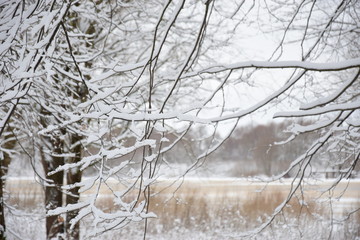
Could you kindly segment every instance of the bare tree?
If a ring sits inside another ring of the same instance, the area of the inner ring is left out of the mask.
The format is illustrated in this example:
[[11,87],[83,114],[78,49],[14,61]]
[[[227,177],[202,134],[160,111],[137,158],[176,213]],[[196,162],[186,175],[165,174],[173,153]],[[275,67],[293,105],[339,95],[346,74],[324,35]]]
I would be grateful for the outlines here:
[[[8,137],[11,132],[5,132],[6,129],[10,130],[14,128],[10,124],[11,119],[15,120],[14,115],[19,105],[25,104],[24,98],[32,87],[34,78],[41,76],[44,72],[39,67],[57,35],[61,22],[71,4],[64,2],[58,5],[51,1],[37,1],[36,3],[27,1],[3,1],[0,6],[1,18],[0,30],[1,34],[1,50],[0,54],[1,58],[1,98],[0,103],[1,109],[1,113],[0,131],[2,150],[4,158],[1,158],[1,166],[7,167],[10,161],[10,157],[7,151],[11,151],[14,145],[10,143]],[[1,214],[3,219],[4,213],[4,202],[3,189],[4,185],[2,181],[1,187]],[[1,237],[5,238],[4,231],[6,230],[5,225],[5,221],[2,220]],[[1,180],[5,182],[5,176],[6,172],[4,168],[1,175]]]
[[[144,221],[144,239],[147,229],[147,219],[155,216],[149,210],[153,184],[161,174],[161,168],[168,163],[164,156],[183,140],[189,131],[205,126],[202,151],[188,151],[192,164],[180,177],[203,164],[207,156],[219,148],[233,133],[241,120],[259,111],[277,107],[282,110],[274,114],[276,118],[310,118],[316,123],[304,126],[294,124],[288,142],[305,132],[315,132],[320,135],[309,148],[291,163],[287,171],[268,180],[279,179],[295,169],[295,178],[288,196],[280,206],[275,209],[271,218],[250,234],[256,234],[270,224],[303,185],[303,179],[315,161],[326,161],[339,168],[339,177],[333,186],[350,175],[359,161],[359,96],[358,92],[360,67],[358,43],[359,31],[357,13],[360,4],[355,1],[299,1],[291,5],[280,1],[232,2],[227,5],[217,1],[138,1],[123,1],[95,2],[86,0],[61,4],[46,1],[36,4],[12,1],[7,5],[1,5],[1,11],[16,28],[4,23],[1,27],[5,37],[1,45],[3,50],[1,105],[1,135],[16,110],[21,112],[29,129],[35,130],[37,146],[46,143],[43,151],[36,150],[51,167],[45,166],[45,176],[57,189],[57,193],[66,192],[69,197],[65,206],[57,200],[56,208],[48,208],[48,218],[67,213],[66,227],[74,239],[78,238],[78,222],[85,217],[92,218],[94,229],[86,234],[93,236],[109,230],[122,228],[133,222]],[[247,37],[253,37],[260,34],[272,39],[276,44],[269,44],[270,51],[262,51],[260,61],[255,61],[256,56],[247,54],[249,46],[241,41]],[[96,204],[101,188],[109,189],[118,208],[110,213],[104,211]],[[267,92],[253,102],[247,102],[228,93],[235,92],[244,97],[258,85]],[[341,156],[340,160],[325,159],[318,156],[326,148]],[[81,179],[81,172],[90,167],[96,168],[96,174],[88,179]],[[79,193],[95,188],[95,194],[80,201]],[[108,183],[115,178],[123,190],[119,193]],[[289,48],[296,49],[295,60],[289,61],[286,54]],[[60,178],[65,172],[68,177],[65,187]],[[27,103],[18,110],[22,99]]]

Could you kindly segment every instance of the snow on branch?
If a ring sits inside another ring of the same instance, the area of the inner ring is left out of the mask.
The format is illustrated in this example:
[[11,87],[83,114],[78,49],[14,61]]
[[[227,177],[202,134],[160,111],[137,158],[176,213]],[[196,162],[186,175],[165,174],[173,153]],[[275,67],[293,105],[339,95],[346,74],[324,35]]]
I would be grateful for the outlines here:
[[274,114],[274,118],[283,117],[298,117],[311,116],[318,115],[331,112],[343,111],[359,109],[360,107],[360,101],[357,101],[349,103],[335,104],[315,109],[300,111],[279,112]]
[[311,103],[301,105],[300,108],[302,110],[306,110],[324,105],[329,103],[333,101],[343,94],[346,90],[347,89],[354,84],[354,83],[358,78],[360,74],[360,69],[359,69],[356,75],[352,78],[351,78],[342,85],[344,86],[339,87],[336,91],[329,95],[325,97],[318,99],[315,101]]
[[231,64],[223,65],[212,66],[199,71],[193,72],[188,73],[183,75],[182,78],[191,77],[206,73],[210,74],[217,73],[230,70],[242,69],[247,68],[266,68],[270,69],[289,68],[296,68],[313,71],[339,71],[353,68],[360,67],[360,58],[353,58],[355,59],[345,60],[340,62],[320,63],[313,62],[293,61],[278,61],[274,62],[266,61],[248,61]]

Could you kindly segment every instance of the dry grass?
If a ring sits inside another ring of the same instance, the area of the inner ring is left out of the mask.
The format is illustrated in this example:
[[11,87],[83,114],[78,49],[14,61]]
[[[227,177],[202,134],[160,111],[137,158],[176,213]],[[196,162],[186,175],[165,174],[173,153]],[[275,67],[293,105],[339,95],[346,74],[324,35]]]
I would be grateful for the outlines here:
[[[277,185],[279,184],[269,185],[264,191],[262,185],[233,181],[216,180],[212,181],[189,181],[184,182],[181,187],[175,192],[177,185],[168,186],[170,182],[162,182],[153,187],[153,191],[158,193],[153,196],[150,203],[150,211],[155,212],[159,218],[149,220],[149,239],[189,239],[193,238],[200,239],[239,239],[236,235],[244,231],[250,230],[263,222],[271,215],[273,211],[286,197],[289,189],[287,184]],[[317,201],[310,200],[319,195],[315,188],[296,195],[300,198],[292,199],[281,214],[277,216],[269,228],[258,235],[259,239],[294,239],[307,238],[316,234],[317,239],[327,238],[331,231],[332,239],[354,239],[360,236],[360,231],[358,227],[360,223],[360,211],[353,214],[345,221],[331,221],[331,212],[337,220],[343,218],[348,214],[338,212],[334,201],[330,206],[325,196]],[[39,192],[39,187],[27,188],[24,192],[22,187],[7,186],[12,193],[7,202],[23,209],[41,209],[43,196]],[[134,239],[141,238],[142,225],[133,225],[126,229],[112,232],[104,235],[103,239],[119,239],[117,234],[124,236],[130,236]],[[354,205],[345,207],[349,209],[360,207],[360,194],[359,190],[360,182],[355,185],[347,186],[349,191],[344,199],[355,199]],[[117,207],[113,203],[111,195],[103,195],[96,203],[108,212],[115,211]],[[16,194],[16,189],[22,189],[20,194]],[[336,197],[341,191],[341,187],[338,192],[334,193]],[[82,229],[86,228],[83,223]]]

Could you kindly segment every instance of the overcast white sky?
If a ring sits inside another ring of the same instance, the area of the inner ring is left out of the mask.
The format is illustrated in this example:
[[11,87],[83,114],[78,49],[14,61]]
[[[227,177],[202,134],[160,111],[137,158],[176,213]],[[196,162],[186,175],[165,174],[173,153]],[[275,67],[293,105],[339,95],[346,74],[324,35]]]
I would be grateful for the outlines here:
[[[251,60],[255,60],[264,61],[269,60],[282,37],[283,31],[264,33],[265,29],[261,27],[261,24],[240,24],[236,29],[235,33],[227,45],[218,48],[216,54],[219,55],[222,63],[227,64]],[[244,109],[253,105],[267,96],[275,89],[283,84],[294,70],[288,69],[283,69],[281,70],[269,70],[256,72],[253,76],[254,86],[250,86],[246,83],[237,83],[226,89],[227,105],[228,108],[239,107],[240,104]],[[273,114],[278,110],[275,108],[267,108],[266,111],[262,111],[254,114],[241,120],[239,124],[242,125],[252,123],[265,123],[271,121]],[[289,44],[285,46],[282,56],[279,60],[301,60],[301,52],[299,46]],[[266,13],[261,13],[260,7],[257,11],[253,10],[248,16],[248,21],[258,21],[259,16],[266,16]],[[236,77],[238,74],[234,72],[233,76]],[[247,72],[253,71],[250,68]],[[297,36],[288,36],[291,38]],[[264,19],[258,22],[267,20]],[[267,28],[272,27],[267,25]],[[229,22],[229,29],[231,26]]]

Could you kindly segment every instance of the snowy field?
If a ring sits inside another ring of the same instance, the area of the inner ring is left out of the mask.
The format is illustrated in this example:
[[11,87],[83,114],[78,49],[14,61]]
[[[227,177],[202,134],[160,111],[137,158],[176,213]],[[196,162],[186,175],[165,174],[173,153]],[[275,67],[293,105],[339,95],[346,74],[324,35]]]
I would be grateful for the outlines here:
[[[285,199],[291,185],[291,179],[268,184],[244,179],[215,178],[187,178],[183,180],[163,180],[156,184],[153,190],[158,193],[153,198],[150,209],[157,214],[158,218],[149,220],[147,239],[292,239],[360,239],[360,213],[349,214],[360,207],[360,179],[355,179],[340,183],[334,191],[325,191],[330,187],[334,180],[312,181],[305,186],[302,193],[298,192],[295,200],[290,202],[283,213],[277,217],[271,225],[254,237],[241,237],[244,232],[250,231],[260,225],[271,215],[273,210]],[[9,239],[45,239],[45,225],[43,203],[43,189],[31,179],[18,179],[10,178],[7,183],[8,196],[7,201],[9,208],[7,212],[7,222],[10,232]],[[143,223],[130,225],[124,229],[104,233],[100,238],[92,239],[143,239]],[[97,203],[107,211],[111,211],[117,206],[113,205],[110,193],[103,189]],[[81,222],[81,231],[82,239],[85,239],[86,231],[92,227],[87,218]],[[84,199],[91,191],[82,196]],[[112,187],[116,188],[115,180]]]

